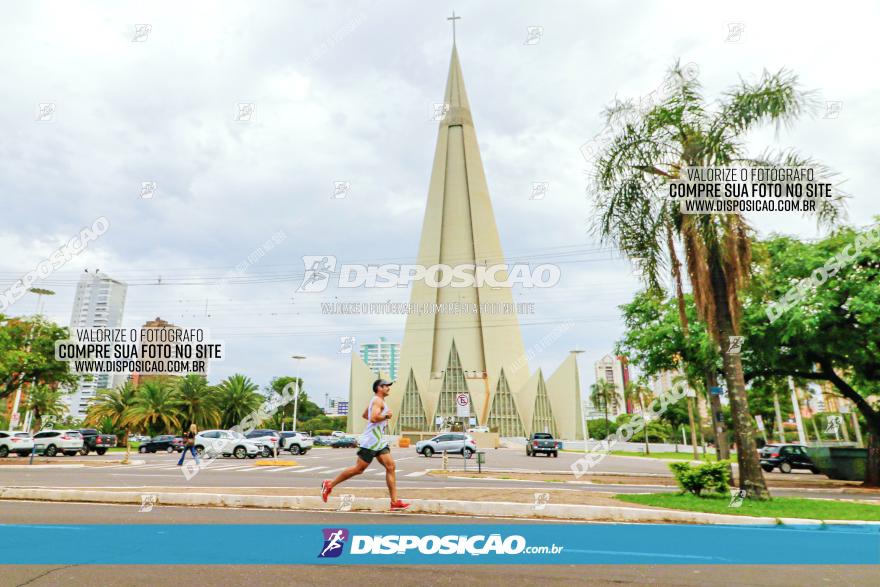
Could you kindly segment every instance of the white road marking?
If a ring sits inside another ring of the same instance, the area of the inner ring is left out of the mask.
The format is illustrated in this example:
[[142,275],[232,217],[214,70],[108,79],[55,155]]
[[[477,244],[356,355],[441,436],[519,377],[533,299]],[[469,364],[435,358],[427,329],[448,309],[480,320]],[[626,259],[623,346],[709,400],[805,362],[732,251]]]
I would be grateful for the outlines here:
[[427,474],[428,470],[421,470],[423,471],[419,471],[406,474],[405,477],[419,477],[424,475]]
[[320,467],[304,468],[306,469],[295,468],[294,471],[302,473],[303,472],[315,471],[320,470],[328,468],[324,466],[318,466]]

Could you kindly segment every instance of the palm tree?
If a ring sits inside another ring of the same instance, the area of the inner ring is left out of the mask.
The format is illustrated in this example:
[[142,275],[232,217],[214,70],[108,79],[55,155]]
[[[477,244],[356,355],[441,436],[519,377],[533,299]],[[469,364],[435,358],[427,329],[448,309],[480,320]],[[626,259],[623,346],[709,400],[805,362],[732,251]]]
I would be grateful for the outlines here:
[[234,374],[223,381],[215,387],[216,404],[221,414],[221,427],[226,429],[231,428],[243,421],[245,417],[256,411],[265,401],[265,397],[258,392],[259,388],[251,379],[241,374]]
[[157,377],[146,380],[138,387],[129,410],[128,424],[138,429],[145,430],[152,436],[161,432],[176,431],[182,429],[182,404],[174,384],[166,378]]
[[58,417],[64,415],[67,411],[67,406],[62,400],[63,392],[57,388],[43,384],[38,384],[30,387],[28,391],[27,398],[24,404],[25,409],[33,411],[34,419],[33,431],[42,429],[42,422],[44,417],[49,416]]
[[604,412],[605,425],[605,438],[609,437],[610,429],[608,414],[609,405],[616,409],[618,404],[618,398],[616,386],[613,383],[603,379],[598,381],[591,386],[591,402],[597,407],[601,406]]
[[182,405],[181,409],[184,425],[195,423],[201,429],[212,428],[220,424],[220,412],[217,407],[215,399],[205,377],[195,373],[187,375],[178,381],[177,390]]
[[624,399],[638,405],[645,423],[645,427],[643,432],[645,449],[646,454],[650,454],[648,431],[648,414],[645,409],[645,405],[649,405],[653,399],[653,392],[642,378],[627,383],[624,388]]
[[128,463],[130,452],[129,433],[130,413],[138,389],[129,381],[113,389],[100,390],[86,413],[85,424],[98,426],[101,421],[108,419],[115,430],[123,430],[126,451],[123,463]]
[[[769,121],[778,124],[792,122],[811,106],[810,95],[798,90],[797,77],[784,70],[774,74],[766,72],[755,85],[744,81],[726,93],[716,109],[706,107],[696,76],[689,76],[676,62],[667,79],[668,94],[645,113],[626,122],[596,163],[596,200],[599,216],[596,228],[603,241],[613,243],[632,258],[638,258],[643,278],[651,288],[660,288],[660,274],[669,257],[673,269],[677,269],[676,238],[683,247],[686,265],[699,313],[716,343],[726,351],[729,337],[738,334],[741,305],[738,293],[750,276],[750,228],[740,214],[683,215],[667,199],[668,181],[679,180],[685,167],[744,165],[814,167],[817,176],[830,176],[825,168],[792,152],[745,157],[743,135]],[[768,499],[769,495],[759,463],[747,399],[740,355],[723,352],[723,371],[727,384],[738,451],[739,485],[751,498]],[[837,220],[840,198],[817,202],[820,223]],[[630,104],[618,102],[607,111],[610,122],[633,110]]]

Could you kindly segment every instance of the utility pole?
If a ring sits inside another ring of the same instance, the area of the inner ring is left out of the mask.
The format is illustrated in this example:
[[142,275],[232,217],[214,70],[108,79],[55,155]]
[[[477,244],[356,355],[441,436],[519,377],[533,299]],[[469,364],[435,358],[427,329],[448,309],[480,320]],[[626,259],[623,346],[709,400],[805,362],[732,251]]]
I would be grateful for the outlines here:
[[778,437],[780,443],[785,443],[785,438],[784,434],[783,421],[781,415],[780,405],[777,392],[774,389],[773,396],[774,406],[776,422]]
[[297,355],[291,356],[296,362],[297,367],[296,370],[296,387],[297,389],[295,395],[292,428],[295,433],[297,430],[298,398],[300,393],[302,390],[300,375],[301,360],[305,359],[305,356]]
[[793,379],[790,375],[788,378],[791,395],[791,399],[794,411],[798,434],[799,442],[802,445],[806,443],[806,436],[802,418],[800,412],[796,389]]

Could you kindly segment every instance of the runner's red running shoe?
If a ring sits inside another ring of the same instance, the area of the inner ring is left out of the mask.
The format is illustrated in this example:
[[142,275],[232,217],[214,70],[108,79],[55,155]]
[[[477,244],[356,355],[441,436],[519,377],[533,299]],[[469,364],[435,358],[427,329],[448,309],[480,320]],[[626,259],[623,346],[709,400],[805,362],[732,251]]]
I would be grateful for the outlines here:
[[321,495],[322,499],[326,504],[328,497],[332,492],[332,488],[328,479],[322,482],[321,491]]
[[398,500],[391,502],[391,511],[400,511],[404,510],[410,506],[410,503],[403,502],[402,500],[398,499]]

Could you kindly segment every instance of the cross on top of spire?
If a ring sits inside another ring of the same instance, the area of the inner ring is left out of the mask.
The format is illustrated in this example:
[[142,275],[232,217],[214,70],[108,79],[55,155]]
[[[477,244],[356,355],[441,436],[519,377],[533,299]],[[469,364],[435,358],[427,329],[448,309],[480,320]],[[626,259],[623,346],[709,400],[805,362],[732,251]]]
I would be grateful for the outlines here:
[[456,25],[455,21],[461,19],[461,17],[455,15],[454,11],[453,9],[452,15],[451,17],[447,17],[447,21],[448,20],[452,22],[453,34],[453,45],[455,45],[456,39]]

